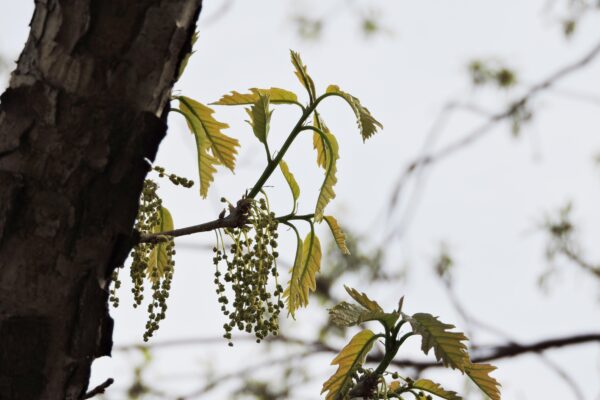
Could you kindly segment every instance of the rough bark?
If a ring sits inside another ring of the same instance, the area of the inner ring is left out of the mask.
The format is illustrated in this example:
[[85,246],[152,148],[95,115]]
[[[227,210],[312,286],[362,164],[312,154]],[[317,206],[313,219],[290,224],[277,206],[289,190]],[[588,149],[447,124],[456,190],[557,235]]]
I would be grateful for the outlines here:
[[123,262],[131,247],[131,234],[139,195],[148,167],[145,158],[153,159],[159,143],[165,134],[168,100],[182,57],[189,48],[190,39],[201,5],[201,0],[37,0],[29,37],[12,76],[9,89],[1,96],[0,113],[0,399],[81,399],[87,390],[92,360],[111,353],[113,323],[107,308],[107,287],[112,270]]

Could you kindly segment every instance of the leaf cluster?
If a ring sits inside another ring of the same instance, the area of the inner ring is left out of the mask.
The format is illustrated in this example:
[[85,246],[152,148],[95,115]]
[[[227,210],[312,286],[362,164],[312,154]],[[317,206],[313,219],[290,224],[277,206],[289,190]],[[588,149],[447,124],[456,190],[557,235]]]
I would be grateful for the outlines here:
[[[354,336],[334,359],[331,364],[338,365],[337,371],[323,384],[322,392],[326,393],[326,400],[347,399],[357,397],[373,399],[403,398],[404,393],[413,395],[415,399],[426,399],[424,392],[448,400],[458,400],[462,399],[456,392],[445,390],[438,383],[425,379],[413,380],[408,377],[402,377],[396,372],[389,374],[387,370],[402,344],[412,336],[421,336],[421,349],[426,355],[432,350],[437,361],[468,376],[483,392],[493,400],[500,400],[499,383],[489,374],[496,368],[488,364],[475,364],[471,362],[466,343],[467,339],[464,333],[453,331],[455,326],[441,322],[438,318],[426,313],[407,314],[402,311],[403,297],[399,303],[398,308],[389,313],[384,312],[381,306],[366,295],[354,289],[346,287],[347,292],[356,304],[343,302],[330,309],[331,321],[343,327],[358,325],[368,321],[379,321],[384,332],[377,334],[369,329],[364,329]],[[379,365],[373,370],[364,368],[365,359],[377,340],[383,341],[385,352]],[[390,374],[394,380],[389,382],[385,379]],[[408,325],[408,330],[401,330]]]

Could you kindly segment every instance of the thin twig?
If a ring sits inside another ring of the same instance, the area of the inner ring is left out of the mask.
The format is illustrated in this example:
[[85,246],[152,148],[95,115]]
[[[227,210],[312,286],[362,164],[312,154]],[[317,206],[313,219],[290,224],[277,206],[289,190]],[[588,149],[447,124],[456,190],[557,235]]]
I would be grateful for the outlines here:
[[84,399],[88,399],[93,397],[99,394],[103,394],[108,387],[114,383],[114,379],[113,378],[109,378],[101,384],[97,386],[93,389],[91,391],[87,392],[83,398]]

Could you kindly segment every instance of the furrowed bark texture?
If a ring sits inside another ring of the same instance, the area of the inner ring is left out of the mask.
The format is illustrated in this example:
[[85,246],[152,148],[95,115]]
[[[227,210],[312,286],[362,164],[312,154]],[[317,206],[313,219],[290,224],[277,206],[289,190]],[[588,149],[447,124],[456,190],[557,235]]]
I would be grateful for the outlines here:
[[115,267],[123,263],[131,247],[131,234],[139,196],[148,167],[143,158],[153,159],[159,143],[166,133],[166,115],[170,93],[182,58],[189,48],[202,0],[37,0],[30,34],[0,105],[0,399],[81,399],[87,390],[92,360],[111,353],[113,322],[107,308],[109,278]]

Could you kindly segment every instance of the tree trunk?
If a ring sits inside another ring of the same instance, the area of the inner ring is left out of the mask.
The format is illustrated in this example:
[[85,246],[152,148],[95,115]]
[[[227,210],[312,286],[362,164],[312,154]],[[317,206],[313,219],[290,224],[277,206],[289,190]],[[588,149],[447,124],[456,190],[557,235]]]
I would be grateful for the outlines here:
[[92,360],[110,354],[112,343],[112,323],[107,304],[109,278],[115,267],[122,264],[131,248],[131,234],[142,184],[149,167],[144,158],[153,159],[160,141],[165,135],[169,98],[183,55],[190,49],[190,41],[201,6],[201,0],[37,0],[29,37],[0,105],[0,399],[81,399],[86,393]]

